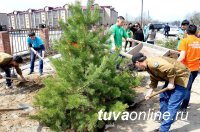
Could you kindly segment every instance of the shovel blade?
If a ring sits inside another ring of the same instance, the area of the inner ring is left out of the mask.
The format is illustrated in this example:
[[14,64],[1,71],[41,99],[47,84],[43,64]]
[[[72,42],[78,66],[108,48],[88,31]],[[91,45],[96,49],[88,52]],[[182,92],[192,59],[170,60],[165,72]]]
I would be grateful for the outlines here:
[[33,107],[28,104],[22,103],[20,105],[19,103],[19,108],[20,108],[26,111],[27,112],[29,112],[33,110]]

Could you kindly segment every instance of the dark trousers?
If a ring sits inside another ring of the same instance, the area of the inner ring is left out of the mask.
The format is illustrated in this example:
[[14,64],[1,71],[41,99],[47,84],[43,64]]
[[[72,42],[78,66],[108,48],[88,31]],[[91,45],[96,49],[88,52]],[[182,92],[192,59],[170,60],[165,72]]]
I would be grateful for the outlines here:
[[[188,87],[190,87],[192,83],[192,75],[190,75],[187,88],[184,87],[183,86],[177,85],[175,83],[175,88],[173,90],[169,90],[160,94],[160,111],[162,115],[166,114],[164,113],[169,113],[169,117],[165,119],[164,120],[164,116],[162,116],[161,116],[163,120],[162,124],[161,124],[160,128],[162,132],[168,132],[170,128],[172,123],[173,123],[176,118],[176,115],[185,96]],[[163,88],[167,87],[168,83],[167,81],[163,87]]]
[[[120,70],[120,64],[123,59],[124,58],[126,58],[122,55],[120,54],[116,57],[115,62],[115,66],[116,70]],[[112,54],[115,52],[111,51],[109,52]]]
[[154,41],[147,41],[147,43],[152,44],[154,44]]
[[165,37],[168,37],[169,35],[169,31],[165,31]]
[[[34,72],[34,68],[35,58],[36,56],[32,50],[31,53],[31,57],[30,68],[30,72]],[[39,59],[39,72],[42,73],[43,73],[43,60],[41,59]],[[40,54],[38,55],[42,56],[42,51],[44,50],[40,49],[34,49]]]
[[126,41],[125,45],[125,49],[126,49],[128,44],[130,43],[130,47],[132,47],[132,42]]
[[[8,67],[7,69],[4,69],[4,70],[6,77],[11,77],[11,71]],[[6,79],[6,84],[7,86],[11,86],[12,82],[10,79]]]
[[198,74],[198,71],[193,71],[191,72],[192,78],[192,82],[191,87],[190,85],[187,89],[187,91],[184,98],[183,102],[181,106],[181,108],[187,108],[189,104],[191,92],[192,86],[193,83]]
[[124,58],[125,58],[123,55],[119,54],[119,55],[116,59],[116,63],[115,61],[116,65],[116,69],[119,70],[120,70],[120,65],[123,59]]

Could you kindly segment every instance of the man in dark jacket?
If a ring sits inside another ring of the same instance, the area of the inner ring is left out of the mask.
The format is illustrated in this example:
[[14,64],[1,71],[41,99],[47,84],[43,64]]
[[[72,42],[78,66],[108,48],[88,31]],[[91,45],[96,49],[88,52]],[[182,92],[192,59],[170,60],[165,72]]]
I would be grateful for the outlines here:
[[165,33],[165,37],[167,37],[168,39],[170,28],[171,27],[167,24],[169,23],[167,23],[164,28]]

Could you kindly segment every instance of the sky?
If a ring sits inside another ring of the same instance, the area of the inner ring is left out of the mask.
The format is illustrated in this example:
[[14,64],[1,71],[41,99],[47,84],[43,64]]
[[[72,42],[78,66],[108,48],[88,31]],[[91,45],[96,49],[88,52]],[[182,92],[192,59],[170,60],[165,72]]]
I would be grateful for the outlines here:
[[[178,20],[182,21],[181,20],[185,19],[187,15],[192,13],[195,12],[200,12],[200,7],[199,9],[200,1],[200,0],[148,0],[143,0],[144,6],[144,14],[148,14],[149,11],[149,16],[154,20],[160,20],[158,21],[168,22]],[[54,7],[63,6],[64,4],[71,3],[75,2],[75,0],[2,0],[0,6],[0,13],[9,13],[15,11],[13,10],[25,11],[23,10],[28,10],[29,8],[38,9],[44,8],[45,6],[49,6]],[[98,5],[103,6],[108,5],[114,7],[115,9],[118,13],[118,15],[121,15],[130,20],[140,15],[141,13],[141,6],[142,0],[95,0],[95,3],[100,4]],[[82,4],[82,5],[86,5],[87,1],[88,0],[80,0]]]

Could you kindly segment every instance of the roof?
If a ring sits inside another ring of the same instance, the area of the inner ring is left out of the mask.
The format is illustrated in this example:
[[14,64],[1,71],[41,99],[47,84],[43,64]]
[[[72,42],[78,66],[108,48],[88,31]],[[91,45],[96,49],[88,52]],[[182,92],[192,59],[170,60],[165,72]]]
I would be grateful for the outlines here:
[[[37,12],[35,13],[39,12],[43,12],[47,11],[45,10],[47,7],[48,11],[51,10],[55,10],[53,11],[60,10],[65,10],[64,6],[68,4],[66,4],[62,7],[52,7],[46,6],[42,9],[31,9],[31,8],[26,11],[18,11],[14,11],[10,13],[7,14],[10,15],[14,14],[14,12],[16,12],[16,14],[20,14],[31,13],[29,11],[33,12]],[[114,8],[111,6],[100,6],[100,10],[105,10],[105,8],[108,8],[115,11],[116,12]],[[85,10],[87,9],[87,6],[82,6],[82,9]],[[99,4],[95,4],[90,8],[93,9],[94,9],[94,5],[98,5]]]
[[63,7],[56,7],[51,10],[62,10],[66,8]]

